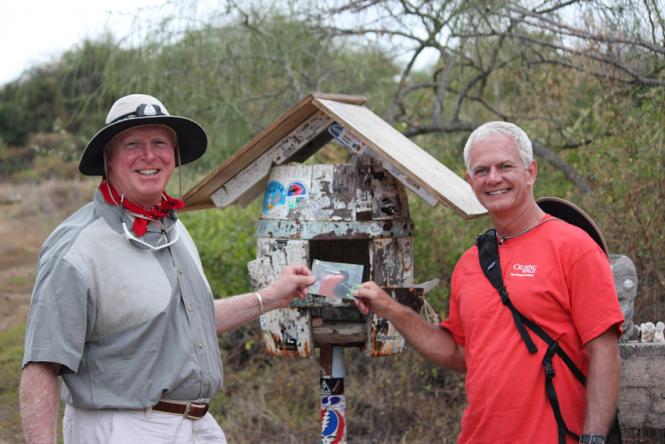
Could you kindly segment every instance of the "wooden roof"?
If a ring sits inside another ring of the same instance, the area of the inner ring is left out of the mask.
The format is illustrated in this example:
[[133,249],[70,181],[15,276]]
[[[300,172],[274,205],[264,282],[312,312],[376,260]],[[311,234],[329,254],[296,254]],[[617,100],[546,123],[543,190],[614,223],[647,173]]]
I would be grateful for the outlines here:
[[[203,209],[217,206],[224,207],[234,203],[246,204],[253,201],[263,190],[271,166],[292,161],[303,162],[334,137],[326,130],[333,122],[341,125],[352,142],[347,147],[359,153],[367,154],[381,161],[396,178],[431,205],[442,203],[450,207],[466,219],[486,214],[486,209],[479,203],[467,182],[363,105],[366,101],[365,97],[318,93],[314,93],[303,99],[207,175],[183,196],[189,210]],[[284,142],[290,137],[288,147]],[[308,124],[311,131],[307,133]]]

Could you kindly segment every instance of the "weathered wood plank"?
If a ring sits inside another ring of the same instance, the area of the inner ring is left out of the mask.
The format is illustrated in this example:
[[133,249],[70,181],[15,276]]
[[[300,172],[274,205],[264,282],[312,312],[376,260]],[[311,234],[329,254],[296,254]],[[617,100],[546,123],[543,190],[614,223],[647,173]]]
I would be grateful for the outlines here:
[[271,125],[259,133],[231,156],[206,176],[183,196],[186,203],[186,210],[204,209],[214,207],[214,204],[210,196],[227,182],[259,157],[267,150],[280,140],[310,116],[319,110],[312,104],[313,96],[308,96],[281,116]]
[[378,162],[373,162],[372,175],[372,189],[373,193],[372,206],[372,220],[386,220],[398,218],[409,217],[408,202],[407,197],[399,183],[394,176],[385,171]]
[[309,266],[309,242],[302,240],[289,240],[286,244],[285,251],[286,257],[286,261],[288,265],[302,265]]
[[357,136],[349,129],[343,127],[342,125],[335,123],[328,128],[329,132],[341,146],[346,148],[359,157],[369,158],[377,162],[394,177],[432,207],[436,206],[439,202],[439,200],[407,175],[400,171],[400,170],[371,149]]
[[315,345],[324,344],[336,344],[340,345],[357,344],[364,344],[367,339],[367,327],[365,323],[328,323],[312,327],[312,334]]
[[487,211],[477,200],[468,183],[371,111],[363,106],[348,104],[322,99],[316,99],[312,102],[320,108],[329,112],[338,123],[351,130],[366,144],[423,188],[436,197],[443,203],[453,209],[464,218],[468,218],[484,215]]
[[404,351],[406,346],[406,341],[392,323],[385,319],[379,317],[373,313],[368,324],[369,328],[369,339],[366,343],[366,354],[371,357],[375,357],[388,356],[400,353]]
[[275,274],[272,265],[271,256],[264,256],[252,261],[247,264],[250,281],[253,288],[257,291],[266,287],[275,280]]
[[[365,350],[368,356],[374,357],[383,356],[388,356],[403,352],[406,347],[406,341],[392,323],[385,319],[381,318],[373,313],[370,318],[367,325],[369,332]],[[419,312],[423,302],[423,289],[414,287],[408,288],[398,288],[382,287],[388,294],[402,304],[411,307],[414,311]]]
[[305,207],[301,213],[302,220],[327,220],[332,210],[333,206],[331,195],[334,174],[335,170],[334,165],[322,164],[312,165],[312,184],[311,193]]
[[413,282],[413,247],[411,237],[396,238],[388,237],[386,238],[374,238],[372,244],[372,264],[373,278],[379,285],[394,286],[411,286]]
[[324,99],[359,105],[366,101],[366,97],[337,94],[315,93],[305,97],[299,102],[280,116],[277,120],[260,132],[238,150],[230,157],[207,175],[183,196],[186,203],[186,211],[196,210],[215,207],[210,197],[213,193],[264,153],[267,150],[310,116],[320,110],[312,102],[316,97]]
[[[308,118],[242,170],[212,194],[211,198],[215,205],[222,209],[234,203],[244,195],[256,189],[257,184],[264,183],[274,165],[280,165],[290,158],[299,150],[327,128],[332,122],[329,116],[320,111]],[[257,197],[252,195],[251,199]]]
[[312,357],[314,350],[314,343],[311,334],[311,329],[310,325],[311,319],[309,311],[291,308],[284,309],[279,309],[266,313],[260,317],[260,324],[264,341],[268,353],[279,356],[296,357]]
[[259,220],[256,233],[256,237],[271,237],[297,239],[324,239],[347,238],[392,237],[401,237],[412,236],[413,230],[413,222],[409,219],[394,219],[389,221],[348,222],[344,221],[301,221],[303,222],[284,220]]
[[367,156],[358,157],[355,165],[357,170],[355,205],[355,220],[360,221],[367,221],[372,219],[372,202],[373,198],[372,185],[372,164],[371,159]]
[[350,95],[334,93],[317,92],[313,92],[312,95],[315,98],[330,100],[338,101],[338,102],[354,104],[359,105],[366,103],[367,99],[365,96],[359,95]]
[[421,283],[417,284],[414,284],[414,287],[421,288],[423,289],[423,294],[427,294],[428,293],[433,289],[437,287],[440,283],[440,280],[437,278]]
[[[285,308],[267,312],[260,316],[260,323],[263,337],[268,353],[280,356],[305,357],[312,357],[314,349],[311,327],[311,316],[309,311],[296,308]],[[272,239],[257,240],[257,252],[263,253],[260,257],[248,263],[248,267],[251,284],[256,291],[266,287],[277,278],[283,267],[287,264],[307,264],[308,247],[305,241],[283,241]]]

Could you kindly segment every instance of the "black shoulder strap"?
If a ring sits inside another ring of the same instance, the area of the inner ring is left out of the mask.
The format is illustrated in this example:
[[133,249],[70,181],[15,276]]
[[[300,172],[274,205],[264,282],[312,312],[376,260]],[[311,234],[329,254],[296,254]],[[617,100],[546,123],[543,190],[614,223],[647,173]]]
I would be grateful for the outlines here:
[[477,243],[480,265],[486,277],[497,290],[501,297],[502,303],[510,309],[517,328],[527,348],[532,355],[538,350],[525,328],[525,325],[548,345],[548,355],[556,354],[565,362],[575,376],[582,384],[586,384],[586,379],[583,373],[574,363],[564,350],[557,346],[556,342],[543,330],[539,326],[519,312],[510,300],[502,278],[496,235],[496,231],[492,228],[483,234],[477,236]]
[[495,230],[490,228],[486,233],[482,234],[477,237],[477,243],[480,265],[483,272],[487,278],[498,291],[501,297],[502,303],[510,309],[517,329],[527,348],[530,354],[536,353],[537,349],[525,327],[520,313],[513,305],[504,286],[502,277]]

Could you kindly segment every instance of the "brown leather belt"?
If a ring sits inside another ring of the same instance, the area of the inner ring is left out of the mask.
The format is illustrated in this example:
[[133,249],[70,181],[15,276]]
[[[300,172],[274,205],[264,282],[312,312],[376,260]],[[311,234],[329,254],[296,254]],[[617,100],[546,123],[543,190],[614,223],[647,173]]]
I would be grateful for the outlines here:
[[172,402],[161,400],[151,408],[153,409],[151,410],[180,415],[190,419],[201,419],[207,412],[209,407],[207,403],[200,403],[189,401],[185,403]]

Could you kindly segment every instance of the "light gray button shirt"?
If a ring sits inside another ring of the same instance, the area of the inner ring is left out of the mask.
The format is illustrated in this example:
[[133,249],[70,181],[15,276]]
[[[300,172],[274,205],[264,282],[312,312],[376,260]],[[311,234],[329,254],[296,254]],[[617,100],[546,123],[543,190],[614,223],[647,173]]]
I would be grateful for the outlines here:
[[[32,361],[52,362],[62,364],[62,400],[81,408],[148,408],[162,398],[177,400],[193,400],[212,397],[222,386],[223,372],[216,334],[212,293],[203,271],[197,249],[181,222],[167,218],[163,221],[170,236],[174,233],[173,224],[178,224],[180,239],[170,247],[155,251],[130,243],[123,231],[121,217],[131,231],[132,218],[118,207],[108,206],[98,190],[93,202],[83,207],[58,226],[42,246],[26,333],[23,366]],[[162,234],[152,222],[143,240],[154,245]]]

